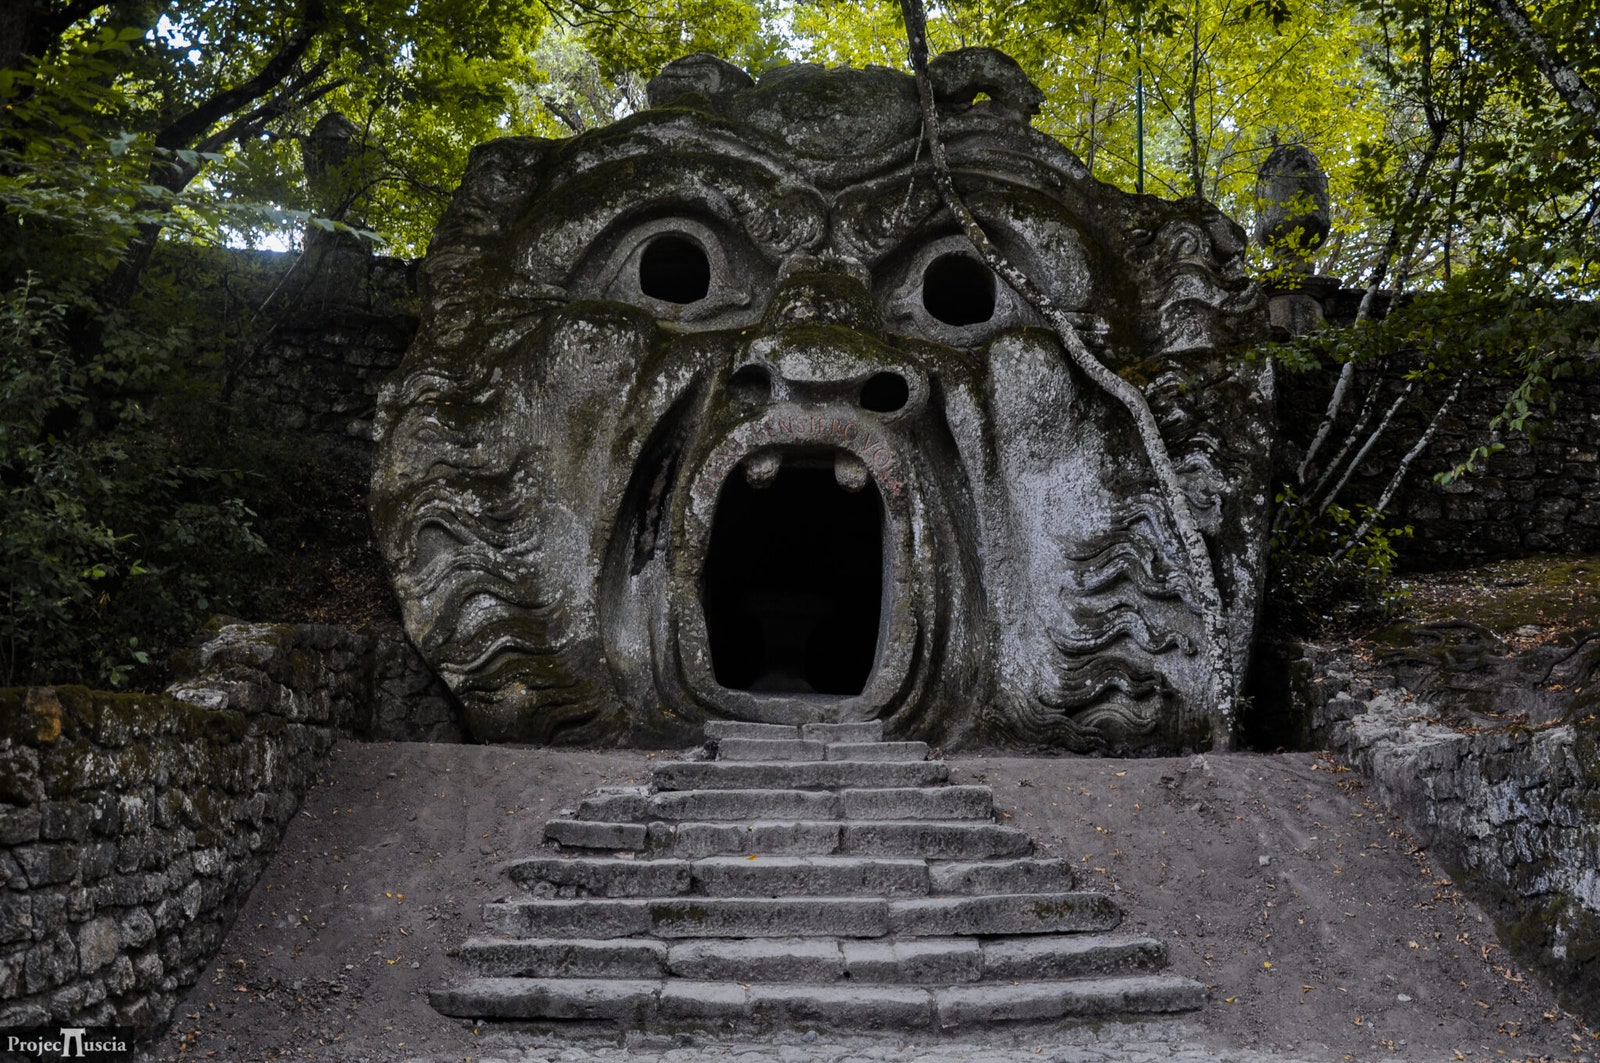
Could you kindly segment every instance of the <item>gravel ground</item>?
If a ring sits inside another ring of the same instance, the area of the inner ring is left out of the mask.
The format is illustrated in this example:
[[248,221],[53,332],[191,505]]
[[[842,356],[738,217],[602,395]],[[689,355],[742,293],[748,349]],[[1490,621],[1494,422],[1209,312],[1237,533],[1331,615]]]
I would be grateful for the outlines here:
[[348,742],[340,744],[214,962],[149,1058],[159,1060],[455,1061],[464,1060],[685,1063],[715,1059],[745,1063],[1145,1061],[1600,1060],[1600,1039],[1557,1008],[1550,994],[1503,958],[1492,927],[1343,766],[1316,754],[1231,755],[1131,760],[972,755],[951,758],[953,781],[988,783],[1007,821],[1030,831],[1041,855],[1070,856],[1090,887],[1115,892],[1129,914],[1122,929],[1168,941],[1173,971],[1208,983],[1213,1003],[1186,1020],[962,1034],[959,1039],[841,1038],[798,1031],[765,1038],[559,1038],[533,1030],[478,1029],[432,1012],[426,990],[464,976],[454,950],[481,925],[481,904],[512,895],[499,865],[542,848],[542,823],[592,787],[643,782],[656,753]]

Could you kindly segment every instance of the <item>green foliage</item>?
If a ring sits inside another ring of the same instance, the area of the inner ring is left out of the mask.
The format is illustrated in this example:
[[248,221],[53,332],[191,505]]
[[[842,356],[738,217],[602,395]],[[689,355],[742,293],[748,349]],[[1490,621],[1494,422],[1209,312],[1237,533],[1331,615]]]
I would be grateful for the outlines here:
[[1371,507],[1359,507],[1354,511],[1335,504],[1320,514],[1287,487],[1275,496],[1280,518],[1272,540],[1272,573],[1268,585],[1267,611],[1283,630],[1314,632],[1354,621],[1389,617],[1398,613],[1405,603],[1405,592],[1392,579],[1397,555],[1396,541],[1411,536],[1411,526],[1387,527],[1375,521],[1362,533],[1361,524],[1372,515]]
[[19,289],[0,295],[0,523],[7,531],[0,543],[0,683],[81,681],[103,686],[122,686],[154,650],[185,640],[204,616],[247,588],[250,560],[263,548],[241,503],[221,492],[226,475],[185,462],[186,447],[147,405],[148,396],[170,385],[172,354],[182,335],[164,347],[125,330],[94,363],[77,360],[65,341],[68,307],[38,290],[31,276]]

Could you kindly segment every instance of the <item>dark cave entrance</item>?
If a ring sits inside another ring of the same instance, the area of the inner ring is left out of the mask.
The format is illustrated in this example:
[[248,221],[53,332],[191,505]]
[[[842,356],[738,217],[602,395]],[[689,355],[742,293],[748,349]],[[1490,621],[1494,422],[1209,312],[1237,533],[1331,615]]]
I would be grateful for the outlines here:
[[719,497],[703,573],[702,598],[715,679],[722,687],[760,693],[855,695],[862,693],[876,661],[885,586],[883,567],[883,506],[873,483],[852,494],[835,482],[832,451],[787,453],[774,481],[762,488],[750,486],[741,470],[728,477]]

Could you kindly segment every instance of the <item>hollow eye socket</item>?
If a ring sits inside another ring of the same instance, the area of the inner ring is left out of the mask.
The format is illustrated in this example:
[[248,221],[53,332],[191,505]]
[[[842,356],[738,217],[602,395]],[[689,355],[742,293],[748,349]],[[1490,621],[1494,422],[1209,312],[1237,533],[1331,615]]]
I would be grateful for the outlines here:
[[647,296],[666,302],[682,305],[698,302],[709,294],[711,274],[710,262],[706,252],[697,242],[678,234],[663,234],[652,239],[645,247],[639,259],[639,290]]
[[996,308],[995,280],[988,268],[967,254],[951,253],[939,256],[929,263],[923,275],[922,290],[922,305],[932,317],[945,324],[960,327],[985,323],[993,319]]
[[860,396],[860,405],[867,410],[880,413],[891,413],[904,407],[909,398],[909,384],[901,374],[893,372],[881,372],[872,375],[864,382]]

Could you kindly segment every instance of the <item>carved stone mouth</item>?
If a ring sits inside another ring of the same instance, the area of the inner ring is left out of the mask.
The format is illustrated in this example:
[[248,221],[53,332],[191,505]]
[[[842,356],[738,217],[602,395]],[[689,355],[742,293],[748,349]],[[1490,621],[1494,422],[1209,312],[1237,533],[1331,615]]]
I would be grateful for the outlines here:
[[718,499],[702,576],[702,600],[713,673],[720,687],[754,693],[860,695],[877,663],[885,590],[883,504],[863,462],[852,453],[836,448],[767,447],[744,459],[739,474],[726,477]]
[[919,603],[929,598],[911,574],[911,509],[907,456],[877,419],[855,413],[782,406],[740,425],[690,465],[688,501],[665,604],[676,678],[687,700],[716,716],[781,723],[875,719],[893,712],[919,683],[923,623]]

